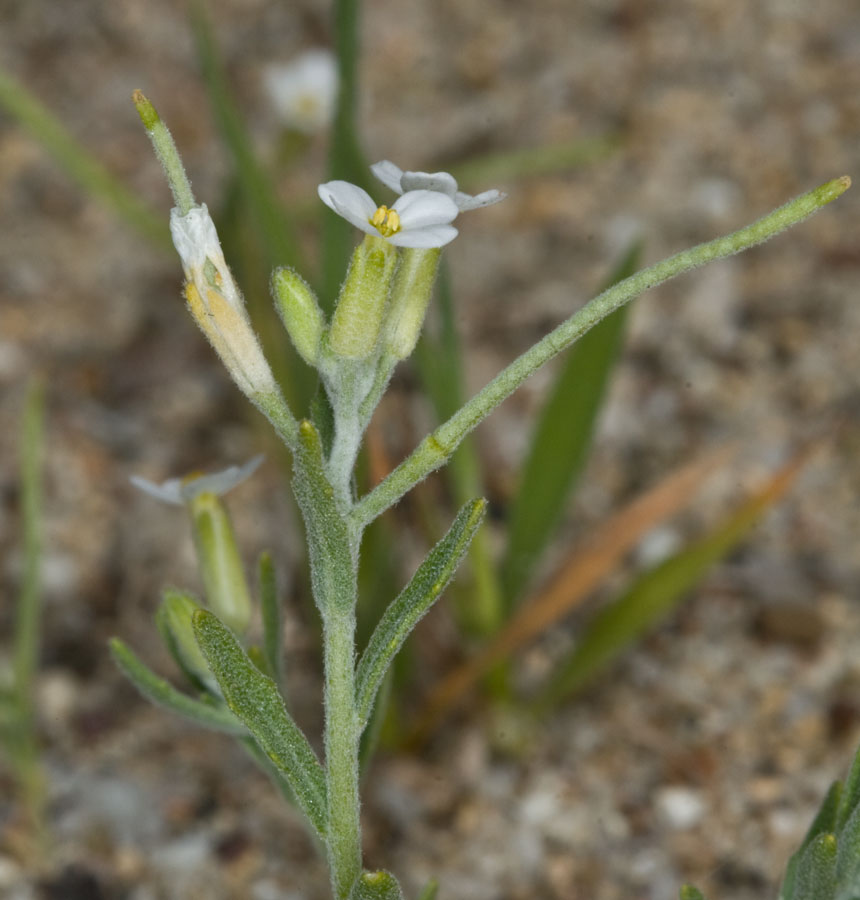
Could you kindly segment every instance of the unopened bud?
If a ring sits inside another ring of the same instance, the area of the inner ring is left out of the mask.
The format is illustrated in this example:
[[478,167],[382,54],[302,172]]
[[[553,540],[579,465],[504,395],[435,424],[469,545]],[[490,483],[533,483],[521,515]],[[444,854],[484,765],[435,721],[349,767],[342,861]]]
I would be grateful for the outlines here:
[[251,619],[251,599],[233,528],[225,505],[214,493],[205,492],[194,496],[190,503],[192,526],[199,567],[204,584],[209,608],[227,625],[240,636],[246,629]]
[[397,257],[395,248],[382,238],[368,235],[355,250],[340,295],[329,335],[329,345],[336,354],[351,359],[364,359],[371,355],[376,347],[381,329]]
[[319,344],[325,325],[323,315],[316,296],[311,288],[298,273],[286,266],[275,270],[272,279],[272,292],[278,313],[297,351],[309,365],[316,366],[319,352]]

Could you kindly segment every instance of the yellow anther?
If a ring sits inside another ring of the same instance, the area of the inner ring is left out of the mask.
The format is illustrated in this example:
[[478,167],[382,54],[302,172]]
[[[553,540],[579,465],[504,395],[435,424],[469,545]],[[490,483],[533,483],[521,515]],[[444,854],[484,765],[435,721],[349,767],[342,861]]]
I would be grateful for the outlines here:
[[383,205],[376,210],[370,222],[380,233],[384,237],[390,237],[401,230],[400,218],[398,212]]

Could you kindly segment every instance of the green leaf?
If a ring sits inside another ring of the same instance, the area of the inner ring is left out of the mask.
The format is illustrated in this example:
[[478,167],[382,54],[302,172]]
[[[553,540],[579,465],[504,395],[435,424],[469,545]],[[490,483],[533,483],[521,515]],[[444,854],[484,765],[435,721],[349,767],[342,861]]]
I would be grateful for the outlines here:
[[855,884],[860,880],[860,841],[860,807],[857,807],[838,835],[838,846],[836,868],[836,876],[840,885]]
[[200,692],[217,693],[213,679],[194,637],[191,619],[194,612],[200,607],[191,595],[185,592],[170,588],[164,591],[162,602],[155,615],[156,626],[167,649],[189,682]]
[[388,871],[364,872],[359,878],[350,894],[350,900],[403,900],[403,895],[397,880]]
[[837,840],[833,834],[825,833],[819,835],[808,845],[799,862],[793,896],[792,900],[833,900],[836,881]]
[[198,610],[193,621],[196,638],[219,685],[228,706],[254,736],[260,747],[284,775],[295,795],[298,804],[320,835],[325,835],[327,828],[327,804],[324,772],[306,738],[288,713],[275,684],[254,665],[231,632],[210,611]]
[[351,609],[355,595],[353,565],[349,550],[350,542],[346,524],[337,508],[333,490],[325,474],[320,435],[310,421],[304,419],[299,426],[299,443],[294,457],[295,475],[293,481],[293,488],[305,522],[314,598],[324,619],[329,615],[325,605],[333,600]]
[[795,887],[797,867],[804,852],[813,839],[823,833],[834,832],[837,814],[843,787],[841,781],[835,781],[829,789],[799,848],[789,859],[780,892],[780,900],[790,900],[793,896]]
[[839,805],[836,813],[833,831],[838,835],[860,801],[860,749],[858,749],[853,760],[851,768],[843,786],[839,801]]
[[685,884],[680,888],[679,895],[679,900],[705,900],[704,896],[700,890],[691,884]]
[[377,691],[392,660],[413,628],[441,594],[453,576],[484,516],[486,509],[486,500],[472,500],[462,508],[445,537],[433,548],[417,570],[409,583],[387,609],[372,636],[358,666],[356,678],[356,709],[362,728],[369,718]]
[[[519,489],[508,514],[508,542],[502,570],[502,581],[507,608],[511,608],[527,586],[536,566],[552,537],[585,464],[609,380],[622,345],[628,306],[623,306],[608,316],[581,338],[570,350],[549,393],[534,429],[528,454],[521,469]],[[603,290],[630,276],[638,265],[641,247],[638,243],[630,248],[612,273]]]
[[269,669],[280,692],[284,694],[285,681],[281,607],[278,595],[276,574],[270,553],[264,551],[259,558],[259,586],[263,631],[263,652]]
[[595,617],[571,655],[552,676],[542,698],[542,705],[550,706],[563,696],[578,689],[669,613],[704,576],[711,567],[738,545],[760,518],[788,489],[808,457],[808,452],[799,455],[785,466],[761,489],[743,503],[707,534],[658,566],[640,576],[628,590]]
[[155,674],[118,638],[113,638],[109,643],[111,653],[118,666],[140,692],[144,696],[156,704],[210,729],[236,735],[245,735],[247,730],[237,718],[226,709],[196,700],[178,691],[169,683]]

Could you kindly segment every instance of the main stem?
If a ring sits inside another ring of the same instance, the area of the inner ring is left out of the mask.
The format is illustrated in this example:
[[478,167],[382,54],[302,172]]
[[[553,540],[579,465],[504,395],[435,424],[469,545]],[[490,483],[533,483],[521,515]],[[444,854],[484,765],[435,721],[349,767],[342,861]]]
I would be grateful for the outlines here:
[[335,900],[347,900],[362,870],[359,787],[359,747],[360,731],[355,705],[355,593],[349,602],[344,602],[346,598],[328,598],[328,613],[324,616],[325,710],[325,745],[327,792],[329,806],[328,857]]

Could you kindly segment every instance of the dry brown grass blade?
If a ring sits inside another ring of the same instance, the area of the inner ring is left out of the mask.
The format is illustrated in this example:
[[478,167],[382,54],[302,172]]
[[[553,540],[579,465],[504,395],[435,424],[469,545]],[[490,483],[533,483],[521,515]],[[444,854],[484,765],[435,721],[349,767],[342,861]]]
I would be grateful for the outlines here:
[[603,523],[580,550],[569,557],[544,588],[523,605],[492,641],[465,663],[446,676],[430,695],[407,741],[410,745],[421,743],[445,714],[459,701],[492,666],[532,639],[576,607],[615,568],[646,532],[665,521],[690,504],[695,492],[714,471],[730,457],[735,448],[727,447],[706,455],[675,472]]

